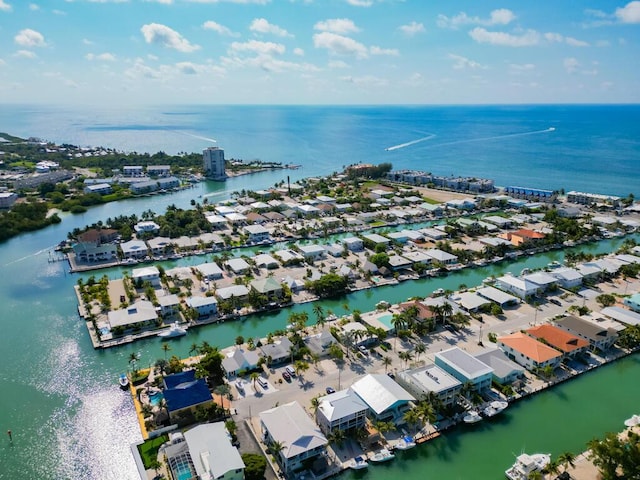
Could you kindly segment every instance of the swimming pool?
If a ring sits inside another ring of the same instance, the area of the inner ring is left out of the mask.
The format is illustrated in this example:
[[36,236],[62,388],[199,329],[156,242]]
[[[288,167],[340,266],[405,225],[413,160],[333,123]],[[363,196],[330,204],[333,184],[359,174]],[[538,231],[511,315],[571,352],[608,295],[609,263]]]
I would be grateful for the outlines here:
[[377,318],[380,323],[381,323],[390,329],[393,329],[394,327],[392,323],[393,315],[391,314],[386,314]]
[[163,398],[163,396],[162,392],[158,391],[150,394],[149,395],[149,403],[153,406],[159,406]]

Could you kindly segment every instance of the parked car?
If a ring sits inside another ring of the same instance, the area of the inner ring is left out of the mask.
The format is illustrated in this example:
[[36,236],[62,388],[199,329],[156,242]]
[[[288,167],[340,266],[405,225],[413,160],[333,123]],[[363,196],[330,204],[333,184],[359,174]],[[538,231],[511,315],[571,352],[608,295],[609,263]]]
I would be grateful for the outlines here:
[[329,386],[330,387],[326,387],[326,392],[327,394],[331,394],[335,393],[335,389]]
[[290,365],[289,365],[285,367],[285,371],[292,377],[295,377],[296,375],[295,369]]
[[368,352],[367,348],[362,345],[359,345],[358,347],[358,351],[364,355],[366,356],[369,355],[369,350]]
[[260,378],[257,379],[257,383],[264,389],[266,389],[268,388],[268,384],[266,380],[265,379],[260,377]]
[[549,301],[554,304],[558,306],[560,306],[562,305],[560,301],[554,298],[550,298]]
[[282,376],[287,382],[291,381],[291,376],[286,370],[282,372]]

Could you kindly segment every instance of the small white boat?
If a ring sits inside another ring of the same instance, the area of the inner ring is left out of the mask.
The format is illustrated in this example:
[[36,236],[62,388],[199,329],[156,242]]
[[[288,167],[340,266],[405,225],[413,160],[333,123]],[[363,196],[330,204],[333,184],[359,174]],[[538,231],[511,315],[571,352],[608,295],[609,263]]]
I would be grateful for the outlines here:
[[495,416],[504,410],[508,407],[508,403],[504,401],[493,401],[483,409],[484,416],[489,417]]
[[627,427],[633,427],[639,425],[640,425],[640,415],[633,415],[633,416],[629,418],[624,421],[624,425]]
[[396,444],[394,448],[400,450],[407,450],[412,448],[416,446],[416,444],[412,437],[407,435],[408,436],[405,436]]
[[129,384],[129,380],[127,375],[123,373],[119,377],[119,381],[118,379],[121,388],[124,390],[128,388]]
[[528,476],[535,471],[540,472],[550,463],[552,457],[548,454],[533,454],[531,455],[524,453],[516,457],[516,462],[508,469],[505,472],[506,478],[510,480],[525,480],[530,477]]
[[367,468],[369,465],[365,458],[361,456],[356,456],[349,464],[349,468],[356,470]]
[[471,410],[467,412],[463,418],[463,421],[468,424],[473,424],[478,422],[482,420],[482,416],[476,411],[475,410]]
[[182,336],[187,333],[187,329],[180,326],[177,322],[173,322],[169,328],[162,331],[162,332],[158,333],[158,337],[165,338],[172,338]]
[[380,463],[392,460],[395,456],[395,455],[385,448],[382,449],[374,453],[369,459],[373,462]]

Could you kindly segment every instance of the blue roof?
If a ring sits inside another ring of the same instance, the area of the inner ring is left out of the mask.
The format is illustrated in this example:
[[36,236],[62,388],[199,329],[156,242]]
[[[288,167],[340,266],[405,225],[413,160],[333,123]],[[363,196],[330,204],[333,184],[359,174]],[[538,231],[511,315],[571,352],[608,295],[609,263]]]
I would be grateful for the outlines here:
[[193,381],[180,384],[178,387],[164,390],[163,394],[167,404],[167,408],[169,412],[180,410],[212,400],[212,396],[204,379],[198,379]]
[[165,376],[164,379],[165,389],[172,389],[178,387],[180,384],[195,381],[195,370],[188,370],[183,372],[182,372]]

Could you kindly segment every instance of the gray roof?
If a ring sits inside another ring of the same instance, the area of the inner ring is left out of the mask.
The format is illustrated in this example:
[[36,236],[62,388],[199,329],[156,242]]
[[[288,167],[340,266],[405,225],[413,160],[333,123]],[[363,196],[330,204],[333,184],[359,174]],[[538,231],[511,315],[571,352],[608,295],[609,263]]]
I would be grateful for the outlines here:
[[437,353],[434,355],[469,379],[473,379],[487,374],[488,373],[492,373],[492,368],[458,347],[454,347]]
[[478,308],[483,305],[490,304],[491,301],[473,292],[462,292],[450,298],[458,303],[464,308],[468,310],[473,310]]
[[108,312],[108,321],[111,328],[118,326],[126,326],[137,323],[149,321],[157,319],[157,314],[155,308],[151,302],[140,300],[124,309],[114,310]]
[[504,378],[510,375],[515,371],[522,373],[524,372],[524,368],[509,359],[501,349],[487,349],[486,350],[475,355],[475,357],[483,363],[491,367],[494,371],[495,377]]
[[227,300],[233,297],[243,297],[249,294],[249,290],[246,286],[242,285],[232,285],[230,286],[216,289],[216,296],[223,300]]
[[186,301],[187,305],[193,308],[197,308],[199,307],[206,306],[218,303],[217,299],[213,296],[207,297],[195,296],[187,299]]
[[410,388],[414,391],[430,392],[439,393],[461,385],[461,382],[439,367],[433,364],[415,369],[403,371],[398,374],[399,379],[405,383]]
[[487,286],[477,290],[476,293],[484,297],[501,305],[511,302],[519,302],[518,298],[491,286]]
[[243,259],[241,258],[233,258],[229,260],[226,263],[232,271],[237,272],[246,270],[250,268],[249,264]]
[[263,344],[260,348],[262,352],[264,357],[270,357],[273,359],[279,359],[290,355],[290,347],[293,345],[287,337],[283,337],[271,344]]
[[189,452],[199,478],[220,478],[228,472],[246,468],[239,452],[231,443],[230,438],[224,423],[218,422],[200,425],[185,432],[184,436],[189,448]]
[[353,384],[351,388],[376,414],[380,414],[399,403],[405,403],[411,401],[416,401],[414,397],[392,379],[385,374],[368,374]]
[[328,444],[327,438],[323,435],[318,426],[313,423],[302,407],[298,402],[295,401],[269,410],[264,411],[259,414],[262,423],[272,438],[276,441],[281,442],[283,446],[282,455],[286,458],[294,457]]
[[602,314],[617,321],[627,325],[640,325],[640,314],[634,312],[621,307],[612,306],[604,308],[601,311]]
[[195,268],[202,273],[205,277],[222,277],[223,275],[222,269],[214,262],[208,262],[196,266]]
[[559,327],[568,329],[594,341],[599,341],[613,335],[613,336],[617,336],[617,332],[612,329],[600,326],[593,322],[588,320],[571,315],[567,316],[553,321]]
[[323,397],[319,398],[318,410],[325,418],[331,422],[343,418],[357,414],[368,409],[367,404],[356,394],[350,389],[345,389]]

